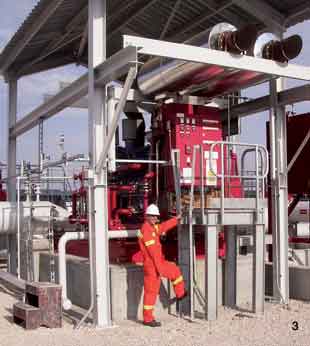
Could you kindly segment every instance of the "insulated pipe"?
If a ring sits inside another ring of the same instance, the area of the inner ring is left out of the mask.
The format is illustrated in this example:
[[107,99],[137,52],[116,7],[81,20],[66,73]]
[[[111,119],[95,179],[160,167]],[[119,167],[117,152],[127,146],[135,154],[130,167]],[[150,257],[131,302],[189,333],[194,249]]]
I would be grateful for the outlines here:
[[62,287],[62,305],[64,310],[70,310],[72,306],[72,302],[68,299],[67,294],[67,283],[66,260],[66,246],[68,241],[73,240],[79,240],[88,239],[88,233],[84,232],[66,232],[60,239],[58,245],[58,250],[59,258],[58,263],[59,279],[59,283]]
[[[138,86],[141,92],[146,95],[150,95],[164,91],[178,91],[183,90],[194,84],[204,83],[214,78],[218,78],[222,73],[227,73],[227,70],[221,67],[179,60],[157,59],[152,60],[144,65],[139,72],[137,80]],[[245,51],[249,50],[254,44],[257,38],[257,30],[255,25],[249,25],[239,30],[232,26],[225,23],[220,23],[212,29],[208,42],[201,45],[203,47],[208,47],[229,52],[235,54],[241,54]]]

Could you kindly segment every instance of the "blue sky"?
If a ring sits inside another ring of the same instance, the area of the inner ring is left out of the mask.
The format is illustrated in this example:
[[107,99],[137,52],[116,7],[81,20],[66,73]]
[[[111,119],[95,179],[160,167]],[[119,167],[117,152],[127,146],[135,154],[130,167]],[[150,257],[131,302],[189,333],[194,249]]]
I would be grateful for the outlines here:
[[[87,153],[87,111],[83,110],[71,109],[67,109],[51,119],[45,122],[45,136],[44,151],[49,154],[54,158],[59,158],[59,152],[56,144],[60,134],[65,134],[65,149],[69,154],[83,153]],[[65,81],[70,82],[85,72],[85,68],[70,66],[23,78],[19,82],[18,118],[24,115],[43,102],[43,94],[57,92],[59,85],[59,81]],[[16,1],[8,0],[1,0],[0,5],[0,49],[4,47],[37,2],[37,0],[20,0]],[[241,140],[245,142],[258,143],[265,143],[265,122],[268,116],[267,112],[255,115],[242,120],[242,131]],[[7,107],[7,86],[0,78],[0,161],[5,160],[6,152],[7,120],[6,121]],[[37,160],[37,129],[34,129],[18,139],[18,159]],[[309,20],[289,29],[286,35],[295,33],[299,33],[303,37],[304,47],[302,52],[299,57],[294,60],[294,63],[310,66],[310,36],[306,34],[310,30]],[[268,93],[268,83],[248,90],[244,94],[249,97],[254,98],[259,97]],[[310,108],[310,102],[306,102],[295,106],[295,110],[300,113],[308,112]],[[302,84],[297,81],[288,80],[287,87],[290,87]]]

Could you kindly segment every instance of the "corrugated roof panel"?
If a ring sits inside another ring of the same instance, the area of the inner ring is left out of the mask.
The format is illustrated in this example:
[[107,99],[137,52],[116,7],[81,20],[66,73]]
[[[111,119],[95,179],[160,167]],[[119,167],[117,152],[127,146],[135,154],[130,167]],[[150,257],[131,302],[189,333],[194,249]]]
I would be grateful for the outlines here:
[[[220,21],[228,21],[237,26],[243,23],[258,23],[263,29],[264,24],[256,16],[243,10],[238,6],[230,1],[200,0],[182,0],[166,31],[165,39],[186,40]],[[118,29],[129,17],[133,18],[124,26],[142,36],[158,38],[165,26],[177,0],[168,0],[164,1],[158,0],[107,0],[108,22],[108,33],[114,32],[109,45],[120,47],[122,33]],[[68,38],[83,32],[87,21],[87,8],[88,0],[64,0],[47,20],[42,27],[23,49],[21,54],[16,58],[11,68],[17,70],[28,61],[32,61],[36,57],[59,35],[64,35],[65,29],[75,16],[77,16],[81,9],[85,8],[84,15],[76,21],[77,25]],[[268,4],[281,13],[282,16],[290,17],[287,27],[310,18],[310,0],[263,0]],[[28,30],[42,15],[43,11],[56,0],[40,0],[1,53],[0,58],[0,70],[6,58],[19,42],[25,41],[25,35]],[[78,41],[74,41],[60,50],[73,53]],[[51,63],[56,53],[52,53],[46,60],[46,66]],[[217,13],[213,14],[214,10],[223,9]],[[185,32],[186,27],[191,27]],[[118,44],[113,44],[114,40]]]

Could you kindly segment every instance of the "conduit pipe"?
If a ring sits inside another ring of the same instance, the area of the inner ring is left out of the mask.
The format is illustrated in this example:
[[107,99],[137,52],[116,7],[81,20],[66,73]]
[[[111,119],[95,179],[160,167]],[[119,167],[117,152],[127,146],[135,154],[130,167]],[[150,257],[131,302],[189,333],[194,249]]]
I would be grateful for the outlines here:
[[58,252],[59,256],[58,265],[59,279],[59,283],[62,287],[62,305],[64,310],[70,310],[72,306],[72,302],[68,299],[67,294],[67,282],[66,259],[66,246],[68,242],[68,241],[77,240],[81,240],[88,239],[88,233],[86,232],[66,232],[60,239],[58,245]]

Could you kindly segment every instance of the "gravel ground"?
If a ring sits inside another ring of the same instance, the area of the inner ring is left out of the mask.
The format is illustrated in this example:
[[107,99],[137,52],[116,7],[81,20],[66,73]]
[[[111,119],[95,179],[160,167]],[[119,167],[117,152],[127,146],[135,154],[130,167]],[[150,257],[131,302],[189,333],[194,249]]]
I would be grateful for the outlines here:
[[[151,346],[155,345],[166,346],[183,345],[181,346],[244,345],[258,346],[269,345],[287,345],[310,346],[310,304],[292,300],[288,309],[266,302],[266,310],[264,315],[254,315],[245,311],[239,311],[220,308],[218,321],[208,322],[198,319],[192,323],[169,315],[162,321],[163,327],[154,329],[145,327],[140,323],[133,321],[126,321],[114,327],[102,330],[96,330],[85,327],[77,331],[73,329],[73,325],[66,316],[63,328],[54,330],[43,328],[33,331],[26,331],[22,328],[12,323],[12,304],[18,300],[15,295],[0,286],[0,346],[44,346],[107,346],[112,345],[141,346],[146,345]],[[294,320],[298,322],[298,330],[292,330]]]

